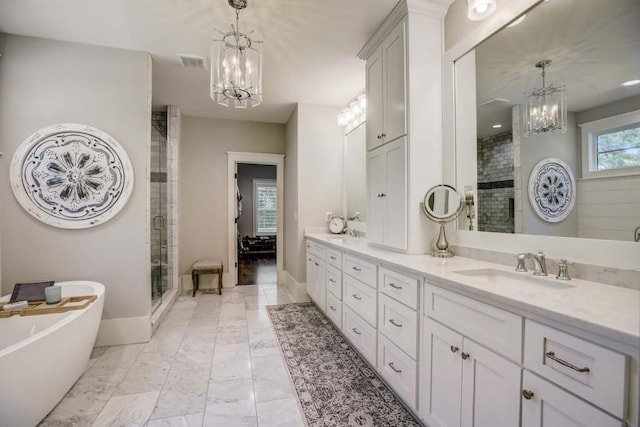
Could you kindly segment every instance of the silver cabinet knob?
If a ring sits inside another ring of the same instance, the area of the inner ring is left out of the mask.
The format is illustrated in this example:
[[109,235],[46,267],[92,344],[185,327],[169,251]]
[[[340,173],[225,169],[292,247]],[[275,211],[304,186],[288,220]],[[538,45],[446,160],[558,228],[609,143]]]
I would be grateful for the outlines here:
[[534,396],[534,392],[525,389],[525,390],[522,391],[522,395],[525,399],[530,400]]
[[461,355],[462,359],[465,360],[469,358],[470,356],[470,354],[465,352],[462,352]]
[[458,346],[451,345],[450,348],[451,352],[455,353],[460,350]]

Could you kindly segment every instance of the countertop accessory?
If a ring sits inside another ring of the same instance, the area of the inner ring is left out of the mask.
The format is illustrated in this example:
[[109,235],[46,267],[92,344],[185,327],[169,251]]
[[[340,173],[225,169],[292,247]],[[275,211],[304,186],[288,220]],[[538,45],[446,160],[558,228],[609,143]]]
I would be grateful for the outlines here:
[[332,216],[329,222],[329,229],[331,233],[336,234],[341,234],[345,231],[347,227],[347,223],[343,217],[338,215],[333,215],[335,216]]
[[543,252],[540,249],[537,254],[527,253],[526,256],[532,258],[534,266],[534,270],[533,275],[540,276],[548,276],[546,262],[546,258]]
[[421,205],[422,210],[425,216],[429,219],[440,224],[440,231],[433,252],[430,254],[435,257],[446,258],[454,256],[454,253],[449,249],[449,245],[446,236],[444,225],[449,222],[455,220],[463,211],[465,204],[463,197],[457,192],[455,188],[445,184],[435,186],[428,190]]

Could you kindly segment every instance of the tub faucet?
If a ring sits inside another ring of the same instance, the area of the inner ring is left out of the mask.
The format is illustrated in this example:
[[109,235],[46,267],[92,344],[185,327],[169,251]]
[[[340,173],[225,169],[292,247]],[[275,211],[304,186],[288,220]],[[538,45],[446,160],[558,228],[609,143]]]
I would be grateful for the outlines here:
[[547,276],[546,257],[542,251],[538,251],[538,254],[527,253],[526,255],[528,258],[532,258],[534,266],[534,270],[533,275],[540,276]]

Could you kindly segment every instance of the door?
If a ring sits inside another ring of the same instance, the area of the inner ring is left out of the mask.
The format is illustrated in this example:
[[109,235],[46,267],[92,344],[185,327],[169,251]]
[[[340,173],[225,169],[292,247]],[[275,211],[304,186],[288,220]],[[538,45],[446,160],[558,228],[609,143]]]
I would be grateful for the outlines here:
[[518,426],[520,418],[520,397],[521,369],[509,361],[466,338],[463,343],[463,351],[467,358],[463,360],[462,401],[462,427],[472,427]]
[[406,187],[406,136],[389,144],[386,148],[386,158],[385,162],[386,174],[386,189],[384,198],[386,213],[384,233],[383,241],[385,246],[402,250],[407,250],[407,244]]
[[383,44],[383,48],[384,66],[383,71],[384,83],[384,103],[385,107],[384,126],[384,142],[390,142],[407,133],[406,126],[406,74],[405,21],[399,23],[393,31],[385,40]]
[[384,197],[385,192],[386,174],[386,151],[383,146],[367,154],[368,192],[367,230],[367,237],[370,242],[380,244],[384,244],[384,234],[386,207],[386,201]]
[[420,402],[418,406],[423,417],[429,426],[440,427],[459,427],[461,422],[461,408],[462,360],[461,355],[463,344],[462,336],[432,320],[425,317],[423,333],[423,354],[420,384]]
[[383,111],[384,107],[383,92],[383,68],[382,49],[378,48],[367,60],[366,67],[366,81],[367,116],[366,131],[366,144],[367,152],[383,144],[381,136],[383,132]]
[[522,400],[522,427],[621,427],[624,423],[586,403],[569,393],[525,370],[523,375]]

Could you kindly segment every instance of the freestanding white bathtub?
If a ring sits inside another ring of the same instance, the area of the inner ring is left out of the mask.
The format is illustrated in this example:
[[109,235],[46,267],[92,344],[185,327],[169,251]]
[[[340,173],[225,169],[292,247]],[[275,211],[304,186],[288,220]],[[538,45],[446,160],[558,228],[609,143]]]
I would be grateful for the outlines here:
[[[32,427],[38,424],[58,403],[81,375],[87,366],[96,337],[103,310],[104,298],[104,286],[100,283],[84,281],[55,283],[62,286],[62,297],[94,294],[99,297],[85,309],[45,315],[24,316],[13,316],[9,318],[0,318],[0,427]],[[4,296],[0,301],[8,301],[9,296]]]

